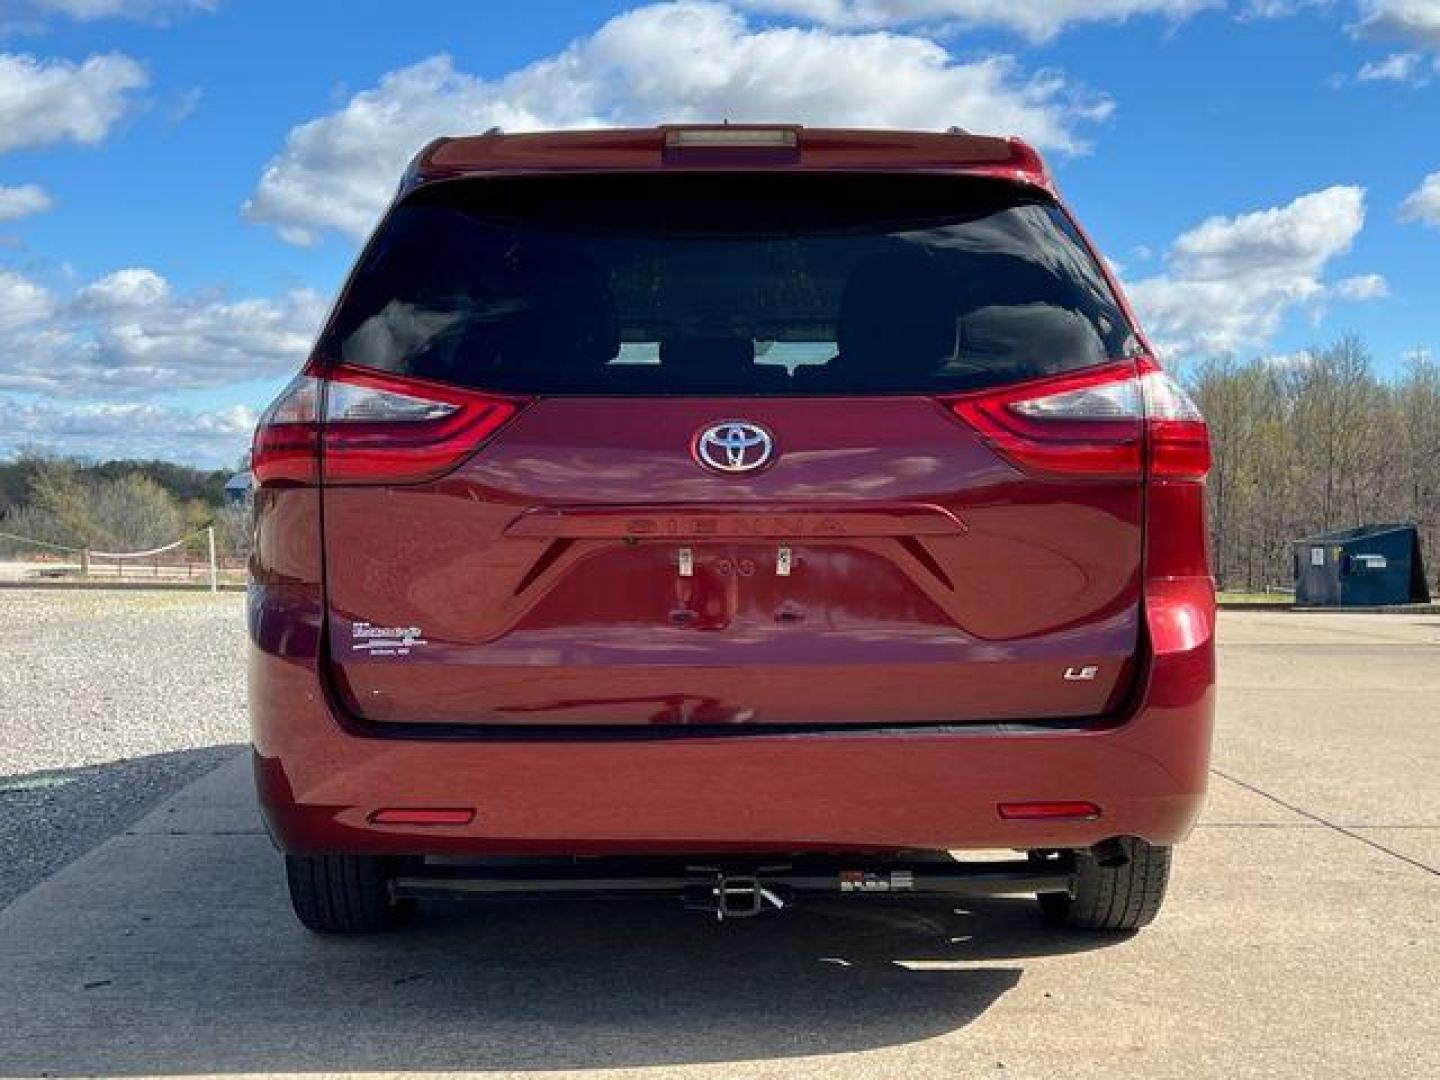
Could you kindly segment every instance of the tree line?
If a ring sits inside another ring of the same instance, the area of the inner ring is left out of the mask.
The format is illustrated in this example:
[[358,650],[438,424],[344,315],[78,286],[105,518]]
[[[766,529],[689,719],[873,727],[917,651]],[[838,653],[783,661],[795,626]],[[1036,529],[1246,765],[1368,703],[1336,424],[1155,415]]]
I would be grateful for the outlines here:
[[[203,555],[206,542],[197,534],[214,524],[221,553],[243,554],[248,542],[245,508],[225,504],[223,486],[232,473],[228,470],[200,470],[170,462],[120,460],[90,463],[27,451],[11,462],[0,463],[0,530],[33,541],[73,548],[116,551],[150,550],[189,535],[191,554]],[[34,557],[47,549],[6,537],[0,537],[0,554],[13,557]]]
[[1214,461],[1208,487],[1213,570],[1222,589],[1257,590],[1294,583],[1293,541],[1317,533],[1374,523],[1406,522],[1418,524],[1429,578],[1435,580],[1440,564],[1440,363],[1418,350],[1392,378],[1381,378],[1361,340],[1347,336],[1285,359],[1209,359],[1192,364],[1181,376],[1210,425]]

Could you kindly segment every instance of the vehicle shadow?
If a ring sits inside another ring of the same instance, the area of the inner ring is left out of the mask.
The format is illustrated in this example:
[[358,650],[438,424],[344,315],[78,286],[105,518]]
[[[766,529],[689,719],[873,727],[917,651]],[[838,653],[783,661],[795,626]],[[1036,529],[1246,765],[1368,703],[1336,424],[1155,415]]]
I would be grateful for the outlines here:
[[164,957],[153,957],[140,969],[111,956],[111,980],[73,983],[55,1019],[66,1030],[38,1057],[34,1043],[0,1063],[0,1075],[151,1075],[212,1073],[546,1070],[727,1062],[868,1050],[935,1037],[965,1027],[1020,981],[1026,958],[1095,948],[1106,941],[1050,929],[1036,919],[1031,901],[985,900],[961,909],[910,903],[833,901],[762,919],[718,925],[660,900],[618,902],[483,902],[427,907],[421,925],[383,938],[319,939],[278,920],[266,932],[222,952],[175,932]]
[[1027,960],[1097,948],[1123,940],[1071,933],[1044,924],[1029,899],[942,903],[873,896],[826,900],[758,918],[718,923],[668,900],[436,901],[423,904],[417,924],[386,936],[321,938],[301,930],[287,907],[279,858],[257,826],[244,754],[8,907],[0,921],[0,1076],[557,1070],[738,1062],[879,1049],[951,1033],[972,1022],[1023,978]]

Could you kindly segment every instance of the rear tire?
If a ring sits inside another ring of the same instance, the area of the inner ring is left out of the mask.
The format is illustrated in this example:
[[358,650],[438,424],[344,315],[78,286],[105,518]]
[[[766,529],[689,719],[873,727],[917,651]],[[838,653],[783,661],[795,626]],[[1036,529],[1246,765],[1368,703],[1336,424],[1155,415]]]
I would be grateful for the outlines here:
[[1149,924],[1158,914],[1165,896],[1171,861],[1171,848],[1151,845],[1137,838],[1123,838],[1115,842],[1128,858],[1122,866],[1103,866],[1093,849],[1075,851],[1076,879],[1073,896],[1066,893],[1044,893],[1037,897],[1042,914],[1049,921],[1069,927],[1098,931],[1132,931]]
[[376,856],[327,854],[308,856],[285,855],[286,875],[292,907],[300,922],[311,931],[324,934],[357,934],[391,930],[405,923],[413,915],[414,901],[392,899],[389,882],[401,867],[397,861]]

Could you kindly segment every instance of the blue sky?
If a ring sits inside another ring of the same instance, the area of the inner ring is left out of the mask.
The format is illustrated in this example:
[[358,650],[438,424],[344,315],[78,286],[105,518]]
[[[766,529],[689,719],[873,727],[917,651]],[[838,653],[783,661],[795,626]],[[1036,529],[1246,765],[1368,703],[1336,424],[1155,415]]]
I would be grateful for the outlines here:
[[274,2],[235,0],[0,0],[0,423],[0,456],[27,444],[89,455],[150,454],[205,463],[230,462],[243,450],[254,414],[300,362],[318,320],[408,155],[430,136],[500,125],[512,129],[721,117],[1021,133],[1045,150],[1067,198],[1120,273],[1171,364],[1213,353],[1285,356],[1346,331],[1363,336],[1382,370],[1397,371],[1409,351],[1440,346],[1440,0],[1209,3],[1205,0],[746,0],[665,4]]

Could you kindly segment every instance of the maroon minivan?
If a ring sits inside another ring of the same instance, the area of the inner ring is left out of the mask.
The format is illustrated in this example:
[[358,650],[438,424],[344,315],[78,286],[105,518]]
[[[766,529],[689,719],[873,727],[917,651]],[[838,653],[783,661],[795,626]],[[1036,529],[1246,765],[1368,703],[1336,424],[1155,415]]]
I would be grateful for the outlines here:
[[[392,927],[427,895],[675,894],[721,918],[775,909],[808,895],[1034,894],[1046,916],[1072,926],[1121,931],[1150,922],[1163,900],[1171,847],[1188,833],[1203,800],[1212,719],[1214,599],[1203,534],[1208,432],[1192,402],[1159,368],[1116,283],[1060,201],[1042,161],[1021,141],[971,135],[723,125],[445,138],[421,151],[351,275],[306,367],[266,412],[254,437],[255,541],[249,600],[251,706],[258,791],[302,923],[321,932]],[[1019,855],[968,861],[960,854],[993,848]]]

